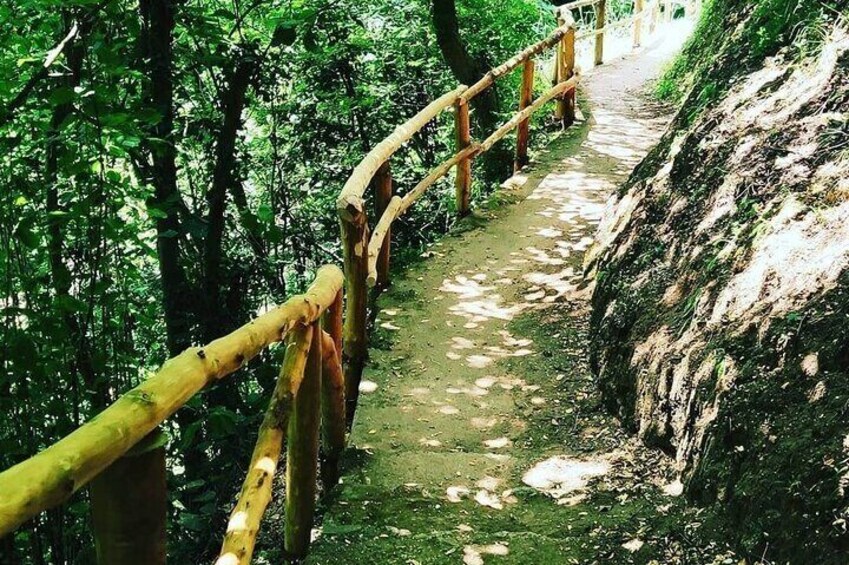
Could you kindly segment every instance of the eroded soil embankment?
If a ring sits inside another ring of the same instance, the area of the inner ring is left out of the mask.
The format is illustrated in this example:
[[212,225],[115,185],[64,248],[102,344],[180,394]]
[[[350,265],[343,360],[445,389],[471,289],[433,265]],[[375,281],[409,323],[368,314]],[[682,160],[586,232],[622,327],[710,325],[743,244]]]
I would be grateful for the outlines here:
[[[646,441],[675,456],[689,495],[729,522],[727,536],[753,557],[767,562],[844,563],[849,545],[849,325],[845,324],[849,305],[849,174],[847,114],[849,107],[849,37],[839,25],[809,30],[823,40],[806,55],[789,49],[757,64],[741,62],[741,48],[751,44],[752,11],[732,2],[714,2],[715,17],[735,33],[719,35],[700,54],[713,57],[670,130],[621,191],[601,225],[598,247],[589,254],[588,263],[597,273],[592,332],[594,363],[606,404]],[[729,90],[711,100],[717,84],[730,85]]]

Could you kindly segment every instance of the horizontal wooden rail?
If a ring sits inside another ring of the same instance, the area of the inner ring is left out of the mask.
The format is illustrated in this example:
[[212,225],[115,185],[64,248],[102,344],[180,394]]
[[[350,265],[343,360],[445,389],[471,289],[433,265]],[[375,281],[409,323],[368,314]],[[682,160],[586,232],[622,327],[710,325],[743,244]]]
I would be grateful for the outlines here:
[[393,133],[373,148],[354,170],[343,188],[337,201],[337,207],[343,218],[350,218],[363,212],[363,194],[377,171],[398,149],[445,109],[451,107],[467,89],[466,85],[460,87],[442,96],[430,104],[409,120],[395,129]]
[[384,242],[387,235],[390,231],[391,225],[398,216],[402,202],[402,198],[396,195],[391,199],[373,232],[368,247],[368,271],[367,282],[370,287],[374,287],[378,281],[377,262]]
[[471,100],[491,86],[499,78],[507,74],[521,65],[527,60],[542,52],[547,50],[558,44],[568,32],[571,26],[567,25],[559,27],[547,38],[525,49],[504,63],[486,73],[486,75],[476,83],[468,88],[461,97],[466,101]]
[[11,532],[25,521],[44,510],[59,505],[128,451],[167,418],[171,416],[201,389],[235,371],[270,344],[279,341],[296,325],[314,322],[334,302],[343,282],[342,272],[336,266],[326,266],[319,270],[315,281],[306,294],[295,297],[230,334],[202,348],[191,348],[166,362],[157,373],[124,395],[94,418],[58,442],[36,455],[0,473],[0,537]]
[[388,231],[388,226],[407,211],[432,185],[445,176],[462,160],[471,158],[481,152],[481,147],[479,143],[474,143],[465,149],[457,153],[434,169],[408,193],[402,198],[397,196],[393,197],[385,213],[381,216],[369,242],[368,257],[368,285],[374,287],[377,281],[377,263],[379,254]]
[[599,3],[602,0],[578,0],[565,4],[560,7],[562,9],[573,10],[592,5]]
[[522,121],[527,119],[544,105],[557,97],[575,89],[579,81],[579,76],[576,75],[571,78],[554,86],[538,98],[529,106],[516,114],[508,121],[481,143],[481,152],[489,151],[494,145],[511,131],[517,127]]
[[653,7],[655,3],[653,3],[646,6],[644,9],[634,13],[628,17],[605,25],[604,27],[585,31],[576,35],[576,41],[578,41],[604,34],[618,28],[624,27],[630,24],[634,24],[638,19],[642,19]]
[[407,194],[403,197],[401,205],[398,211],[398,216],[402,215],[434,184],[441,178],[448,174],[448,172],[462,160],[472,158],[481,152],[480,144],[473,142],[470,146],[460,151],[437,167],[430,173]]

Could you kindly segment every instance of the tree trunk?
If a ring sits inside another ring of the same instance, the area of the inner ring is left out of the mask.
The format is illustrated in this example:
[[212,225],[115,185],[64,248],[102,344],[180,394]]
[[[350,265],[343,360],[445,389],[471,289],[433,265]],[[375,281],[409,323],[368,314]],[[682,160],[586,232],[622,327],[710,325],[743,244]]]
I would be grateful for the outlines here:
[[[485,73],[485,66],[471,56],[462,40],[460,33],[455,0],[432,0],[432,20],[438,44],[445,60],[457,81],[467,86],[471,86],[483,77]],[[485,131],[489,132],[496,127],[497,117],[497,100],[493,86],[475,98],[472,102],[473,107],[478,113],[478,122]]]
[[257,60],[249,54],[235,64],[235,69],[230,73],[227,90],[222,93],[223,103],[223,120],[215,151],[216,156],[211,187],[207,194],[208,209],[207,228],[204,250],[204,293],[206,301],[204,324],[205,341],[209,342],[223,334],[228,328],[226,321],[222,320],[220,307],[222,244],[225,225],[225,215],[228,189],[234,184],[233,173],[237,135],[242,123],[242,113],[245,103],[245,96],[250,79],[256,68]]
[[[182,228],[179,215],[186,207],[179,192],[177,183],[176,148],[173,133],[174,112],[173,89],[172,38],[174,27],[175,0],[140,0],[139,7],[142,25],[142,50],[148,62],[148,80],[145,101],[162,116],[147,132],[151,139],[145,140],[145,149],[149,152],[152,163],[149,181],[154,185],[154,194],[147,203],[148,209],[156,219],[158,260],[162,284],[164,315],[168,350],[172,358],[192,345],[192,320],[196,313],[196,305],[192,298],[193,294],[181,262],[180,237]],[[201,477],[205,453],[189,445],[183,454],[186,479],[190,481]],[[192,410],[181,410],[175,417],[182,432],[197,424],[198,417]],[[199,432],[198,441],[204,436]]]
[[179,214],[184,207],[177,186],[176,149],[173,137],[173,124],[172,37],[174,25],[175,0],[141,0],[139,5],[143,28],[143,47],[149,63],[149,78],[146,98],[151,107],[159,112],[161,118],[147,133],[156,140],[146,142],[152,158],[151,181],[154,187],[154,194],[147,204],[156,220],[158,257],[163,289],[164,309],[168,348],[172,356],[177,354],[191,345],[191,318],[194,310],[190,290],[183,267],[180,262],[180,238],[181,228]]
[[[63,243],[65,236],[62,228],[61,211],[59,200],[59,161],[66,148],[61,133],[61,125],[72,115],[73,107],[71,101],[55,106],[51,119],[46,148],[45,183],[47,187],[46,204],[48,231],[48,255],[53,289],[57,298],[69,297],[72,284],[72,275],[64,260]],[[96,382],[96,376],[91,357],[91,348],[85,329],[75,313],[66,311],[61,318],[67,330],[74,361],[74,374],[70,377],[75,379],[80,375],[87,390],[98,391],[93,403],[96,408],[105,406],[107,399],[105,390],[101,391]],[[61,77],[56,87],[72,89],[80,85],[84,55],[83,38],[66,47],[65,54],[69,73]],[[86,17],[83,21],[83,28],[77,35],[87,34],[91,26],[91,20]],[[73,16],[66,15],[65,24],[68,31],[76,26]],[[71,390],[75,390],[76,383],[71,383]],[[79,425],[79,419],[75,418],[75,424]],[[77,397],[75,405],[81,400]]]
[[[438,44],[445,60],[457,81],[470,87],[484,77],[487,65],[471,56],[463,42],[460,32],[455,0],[432,0],[432,20]],[[498,98],[494,84],[469,101],[476,113],[472,116],[472,129],[477,132],[479,138],[485,138],[498,127]],[[490,180],[501,179],[512,174],[512,155],[500,144],[480,159],[485,177]]]

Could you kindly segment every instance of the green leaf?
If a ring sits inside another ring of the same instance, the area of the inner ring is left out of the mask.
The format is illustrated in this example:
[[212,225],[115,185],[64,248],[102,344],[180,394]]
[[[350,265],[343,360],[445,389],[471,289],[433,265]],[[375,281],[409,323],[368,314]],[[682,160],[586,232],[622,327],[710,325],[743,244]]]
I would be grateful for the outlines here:
[[272,223],[274,217],[274,213],[270,206],[263,204],[259,206],[256,216],[263,222],[266,223]]
[[36,233],[33,229],[31,220],[23,220],[18,226],[15,231],[16,238],[25,246],[31,249],[38,247],[40,245],[41,239],[40,235]]
[[238,419],[237,413],[223,407],[214,407],[210,412],[207,419],[210,435],[214,438],[228,436],[234,433]]
[[87,309],[87,305],[79,299],[69,295],[60,295],[55,298],[54,302],[57,308],[69,313],[77,313],[85,311]]
[[199,420],[188,425],[185,430],[182,431],[180,443],[182,451],[191,447],[194,440],[201,426],[201,422]]
[[167,213],[160,209],[151,206],[147,208],[147,212],[150,217],[156,219],[164,219],[168,217]]
[[53,90],[49,98],[49,102],[54,106],[57,106],[69,103],[76,97],[73,89],[69,87],[60,87]]

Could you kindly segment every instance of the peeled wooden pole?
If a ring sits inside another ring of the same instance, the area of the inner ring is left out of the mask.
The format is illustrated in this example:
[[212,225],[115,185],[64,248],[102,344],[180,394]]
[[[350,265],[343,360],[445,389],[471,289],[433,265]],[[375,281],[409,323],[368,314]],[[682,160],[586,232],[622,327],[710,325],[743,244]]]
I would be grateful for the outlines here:
[[327,309],[323,317],[323,329],[330,335],[333,340],[336,352],[341,365],[342,360],[343,332],[343,293],[340,289],[334,301]]
[[[393,184],[389,163],[387,160],[378,170],[373,180],[375,191],[375,204],[376,218],[382,218],[383,215],[392,198]],[[376,264],[376,280],[374,284],[380,288],[386,288],[389,283],[390,251],[391,239],[391,223],[387,228],[387,232],[380,249]]]
[[596,18],[596,23],[595,28],[600,31],[595,37],[595,57],[594,64],[598,66],[603,64],[604,56],[604,34],[603,30],[606,24],[606,0],[599,0],[594,6]]
[[463,93],[462,98],[466,101],[471,100],[488,88],[499,78],[505,75],[536,55],[558,44],[569,29],[565,27],[559,27],[547,38],[523,50],[513,57],[504,63],[486,73],[485,76]]
[[338,483],[340,461],[345,448],[346,436],[345,395],[344,378],[340,361],[332,336],[326,332],[322,332],[322,379],[321,402],[321,431],[322,439],[321,478],[326,493]]
[[[324,435],[325,457],[322,468],[322,481],[327,489],[338,482],[339,460],[345,447],[347,426],[345,378],[342,367],[343,296],[341,290],[335,301],[323,316],[324,340],[322,352],[323,356],[322,375],[322,427]],[[336,357],[335,363],[329,363],[327,356],[331,349],[332,344],[332,352]]]
[[[557,49],[556,64],[556,83],[562,83],[573,77],[575,65],[575,32],[574,19],[568,10],[558,9],[560,27],[566,27],[568,31],[564,35]],[[556,119],[562,122],[563,127],[567,127],[574,123],[575,113],[575,99],[574,90],[567,90],[557,102],[555,112]]]
[[322,347],[323,341],[320,325],[315,322],[303,379],[295,395],[291,414],[288,424],[288,432],[284,542],[284,553],[289,560],[299,560],[306,556],[310,543],[316,500],[319,439],[319,429],[321,413],[322,363]]
[[94,479],[90,485],[93,530],[97,562],[101,565],[164,565],[166,561],[166,519],[168,511],[166,481],[165,445],[167,438],[163,432],[156,430]]
[[[518,172],[528,164],[528,150],[530,127],[530,117],[520,122],[518,126],[516,156],[514,164],[514,171]],[[519,111],[523,110],[531,104],[533,100],[533,94],[535,63],[533,59],[529,59],[524,62],[523,69],[522,82],[519,99]]]
[[649,35],[654,33],[656,29],[659,13],[659,0],[653,0],[650,5]]
[[[568,80],[575,75],[575,31],[574,22],[573,22],[563,40],[564,46],[564,59],[565,71],[564,80]],[[564,126],[568,127],[574,123],[576,110],[576,89],[571,89],[566,91],[564,98],[566,106],[565,107]]]
[[345,270],[346,300],[346,310],[344,322],[342,355],[345,375],[346,398],[348,427],[352,424],[359,393],[359,387],[368,352],[367,329],[367,310],[368,306],[367,277],[368,273],[367,252],[369,237],[365,214],[352,209],[350,217],[342,216],[340,219]]
[[368,268],[367,283],[369,287],[381,286],[381,263],[383,251],[387,246],[391,231],[391,226],[398,214],[402,200],[399,196],[394,196],[383,210],[380,220],[376,226],[369,243],[368,254]]
[[528,118],[545,104],[557,97],[562,95],[570,90],[574,90],[580,78],[577,75],[564,82],[557,84],[535,100],[531,105],[514,115],[509,121],[504,124],[484,141],[480,145],[480,152],[485,152],[491,149],[494,145],[511,131],[516,128],[521,121]]
[[[469,214],[472,182],[471,158],[465,158],[458,163],[455,184],[455,192],[457,212],[461,218]],[[468,101],[461,98],[455,103],[455,127],[456,147],[458,152],[467,148],[471,143],[469,106]]]
[[458,166],[458,173],[459,175],[460,166],[463,162],[471,159],[482,151],[479,143],[473,142],[472,144],[457,153],[451,158],[433,169],[430,173],[402,198],[402,201],[396,217],[400,217],[435,183],[446,175],[454,166]]
[[633,47],[637,48],[641,46],[642,38],[644,0],[634,0],[634,19],[633,42]]
[[365,213],[363,206],[363,196],[367,187],[378,170],[401,146],[444,110],[452,106],[467,89],[466,85],[444,95],[432,102],[422,110],[403,124],[397,127],[391,134],[372,149],[356,167],[346,182],[337,200],[337,210],[342,218],[352,220],[356,215]]
[[313,325],[295,328],[288,337],[285,358],[270,402],[263,419],[247,473],[236,505],[229,518],[226,535],[216,565],[248,565],[251,560],[263,515],[272,497],[273,480],[286,436],[294,398],[301,384],[313,334]]
[[473,142],[472,144],[435,168],[430,173],[402,198],[394,196],[379,222],[369,242],[368,257],[368,273],[367,282],[370,287],[375,285],[377,278],[377,256],[388,231],[386,227],[402,215],[437,181],[447,175],[450,170],[465,160],[470,159],[482,151],[479,143]]
[[166,362],[158,372],[140,385],[128,392],[90,421],[40,453],[0,473],[0,537],[11,532],[26,520],[44,510],[58,505],[108,467],[181,407],[203,387],[232,373],[271,343],[279,341],[297,324],[314,322],[334,300],[342,284],[342,273],[336,266],[325,266],[320,269],[313,284],[305,295],[297,296],[232,333],[201,348],[194,347]]

